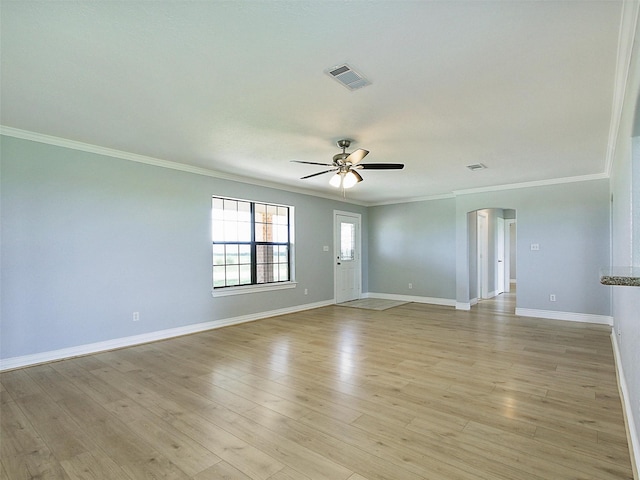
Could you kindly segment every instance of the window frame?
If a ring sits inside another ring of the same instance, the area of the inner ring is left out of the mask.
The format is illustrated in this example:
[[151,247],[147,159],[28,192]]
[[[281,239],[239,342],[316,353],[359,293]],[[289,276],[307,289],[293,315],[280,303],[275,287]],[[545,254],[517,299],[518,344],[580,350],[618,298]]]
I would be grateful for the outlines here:
[[[288,289],[296,287],[295,277],[294,224],[295,211],[294,206],[264,201],[218,195],[211,195],[211,222],[210,229],[212,250],[211,289],[212,297],[219,297],[242,294]],[[251,272],[251,283],[236,285],[214,286],[213,273],[213,249],[214,245],[249,245],[251,254],[250,268]],[[251,241],[214,241],[213,234],[213,212],[215,200],[225,200],[250,203],[250,219]],[[288,213],[288,242],[279,242],[257,241],[256,236],[256,210],[256,205],[261,205],[286,208]],[[257,251],[259,246],[279,246],[284,244],[287,248],[287,265],[290,279],[261,283],[257,283],[257,276],[258,260]]]

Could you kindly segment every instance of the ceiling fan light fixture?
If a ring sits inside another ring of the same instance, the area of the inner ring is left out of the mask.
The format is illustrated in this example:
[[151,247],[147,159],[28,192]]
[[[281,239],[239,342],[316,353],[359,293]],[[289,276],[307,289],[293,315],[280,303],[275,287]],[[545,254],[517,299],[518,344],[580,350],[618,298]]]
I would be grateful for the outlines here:
[[340,173],[336,173],[336,174],[332,176],[329,183],[330,183],[330,185],[336,188],[338,188],[341,186],[342,182],[342,176]]
[[351,170],[339,172],[332,176],[329,182],[332,187],[338,188],[347,189],[351,188],[361,181],[362,181],[362,177],[358,173]]
[[356,185],[359,181],[358,176],[357,178],[353,171],[348,171],[344,176],[342,183],[344,188],[346,189],[351,188]]
[[359,149],[350,153],[345,152],[352,142],[348,139],[343,139],[336,142],[343,151],[333,156],[333,163],[322,163],[311,161],[290,160],[293,162],[331,167],[330,169],[322,171],[301,177],[301,179],[307,179],[328,173],[335,172],[328,183],[335,188],[340,188],[344,191],[353,187],[364,180],[357,170],[363,169],[380,170],[394,170],[404,168],[404,164],[396,163],[360,163],[362,159],[369,154],[369,150]]

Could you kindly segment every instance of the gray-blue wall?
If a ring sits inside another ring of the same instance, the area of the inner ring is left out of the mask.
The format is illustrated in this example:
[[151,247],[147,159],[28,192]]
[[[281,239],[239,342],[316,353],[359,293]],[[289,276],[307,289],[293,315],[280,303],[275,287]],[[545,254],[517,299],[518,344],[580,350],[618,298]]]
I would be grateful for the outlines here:
[[[632,64],[630,68],[616,146],[610,184],[612,199],[612,248],[611,265],[616,266],[640,268],[640,135],[640,98],[640,21],[636,25],[635,43],[633,47]],[[612,310],[614,322],[614,337],[620,359],[619,368],[622,389],[627,403],[626,413],[632,430],[631,437],[635,452],[636,463],[640,461],[640,287],[610,287],[612,298]]]
[[[333,246],[333,209],[362,213],[363,230],[368,229],[366,208],[347,203],[230,181],[4,136],[1,140],[1,194],[0,198],[2,282],[0,358],[9,358],[56,350],[200,323],[327,301],[334,298],[332,247],[325,253],[322,246]],[[211,294],[211,195],[222,195],[292,205],[295,209],[296,289],[214,298]],[[363,261],[363,290],[367,289],[367,270]],[[367,238],[363,235],[363,259],[367,256]],[[140,321],[132,322],[133,311],[140,312]]]
[[[516,210],[518,230],[516,259],[518,271],[517,306],[526,309],[565,312],[606,316],[610,315],[609,289],[599,283],[600,269],[609,263],[609,204],[608,179],[595,180],[461,195],[456,197],[457,239],[457,301],[461,303],[470,302],[469,286],[468,229],[467,212],[486,208],[507,208]],[[557,302],[549,302],[550,293],[556,294]],[[539,244],[540,250],[531,251],[531,244]]]
[[[450,300],[455,298],[455,199],[446,199],[370,207],[369,213],[369,292],[445,299]],[[413,288],[409,289],[409,282]]]
[[[470,302],[468,212],[483,208],[516,209],[518,219],[517,259],[519,272],[517,305],[523,308],[610,316],[609,290],[598,283],[599,269],[609,263],[609,189],[607,179],[464,195],[444,199],[365,208],[342,202],[179,171],[11,137],[2,137],[2,359],[217,320],[226,319],[325,301],[333,299],[333,265],[331,252],[323,252],[323,245],[332,245],[333,209],[359,212],[363,219],[363,291]],[[217,298],[211,298],[210,197],[214,194],[294,205],[296,220],[296,289]],[[141,321],[132,323],[133,311],[140,311]],[[540,252],[529,251],[530,243],[539,243]],[[549,303],[549,292],[557,295],[557,302]]]
[[[456,300],[461,304],[467,304],[478,295],[475,289],[475,240],[469,238],[469,229],[475,219],[468,219],[468,213],[488,208],[490,245],[495,241],[495,219],[503,214],[503,209],[513,209],[517,217],[518,230],[516,259],[518,271],[517,307],[522,309],[562,312],[610,317],[610,290],[599,283],[600,269],[609,264],[609,187],[607,178],[580,182],[459,195],[454,198],[373,207],[369,208],[369,288],[371,292]],[[495,272],[493,268],[489,272],[489,291],[494,290]],[[495,266],[495,251],[490,247],[489,265]],[[531,244],[539,244],[540,250],[531,252]],[[556,295],[557,302],[550,302],[549,294]],[[408,282],[413,283],[413,290],[408,289]]]

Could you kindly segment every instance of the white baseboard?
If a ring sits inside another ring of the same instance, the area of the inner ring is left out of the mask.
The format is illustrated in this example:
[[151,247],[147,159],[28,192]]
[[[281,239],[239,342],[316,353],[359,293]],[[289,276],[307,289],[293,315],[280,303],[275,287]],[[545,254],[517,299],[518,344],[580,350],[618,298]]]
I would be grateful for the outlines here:
[[560,320],[588,323],[608,325],[609,326],[613,326],[613,319],[611,316],[590,314],[569,312],[542,310],[522,308],[516,308],[515,314],[521,316]]
[[243,323],[280,315],[289,314],[335,304],[335,299],[331,300],[301,305],[265,312],[194,324],[137,335],[50,351],[10,358],[0,359],[0,371],[15,369],[29,366],[112,350],[190,334]]
[[471,310],[471,308],[479,303],[479,299],[478,298],[474,298],[467,302],[460,302],[456,301],[455,304],[455,308],[458,310],[463,310],[467,311]]
[[411,302],[422,303],[446,306],[455,306],[456,304],[455,300],[435,297],[414,296],[397,294],[389,294],[370,292],[362,294],[362,298],[370,298],[391,300]]
[[630,400],[626,381],[623,369],[618,343],[618,338],[612,329],[611,338],[620,396],[622,401],[627,428],[628,439],[629,443],[629,449],[634,476],[634,478],[638,479],[638,465],[637,461],[640,460],[640,439],[636,430],[632,406]]

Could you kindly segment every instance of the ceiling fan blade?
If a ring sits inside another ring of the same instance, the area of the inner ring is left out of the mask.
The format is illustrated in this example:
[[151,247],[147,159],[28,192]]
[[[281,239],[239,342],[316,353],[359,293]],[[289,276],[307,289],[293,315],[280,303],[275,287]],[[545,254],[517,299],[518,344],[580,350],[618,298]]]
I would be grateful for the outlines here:
[[357,168],[365,169],[380,170],[404,169],[404,164],[394,163],[371,163],[369,164],[363,164],[357,165]]
[[333,166],[333,164],[321,163],[315,162],[303,161],[291,160],[290,162],[300,163],[305,164],[317,165],[326,166]]
[[302,179],[306,179],[317,176],[323,174],[336,171],[340,169],[336,168],[333,168],[328,170],[316,173],[302,177],[300,178]]
[[369,151],[363,149],[359,149],[349,154],[349,155],[345,160],[345,162],[349,162],[353,165],[354,165],[361,161],[365,156],[369,154]]
[[361,176],[356,170],[352,169],[350,171],[352,172],[357,179],[357,183],[358,183],[364,180],[363,179]]

